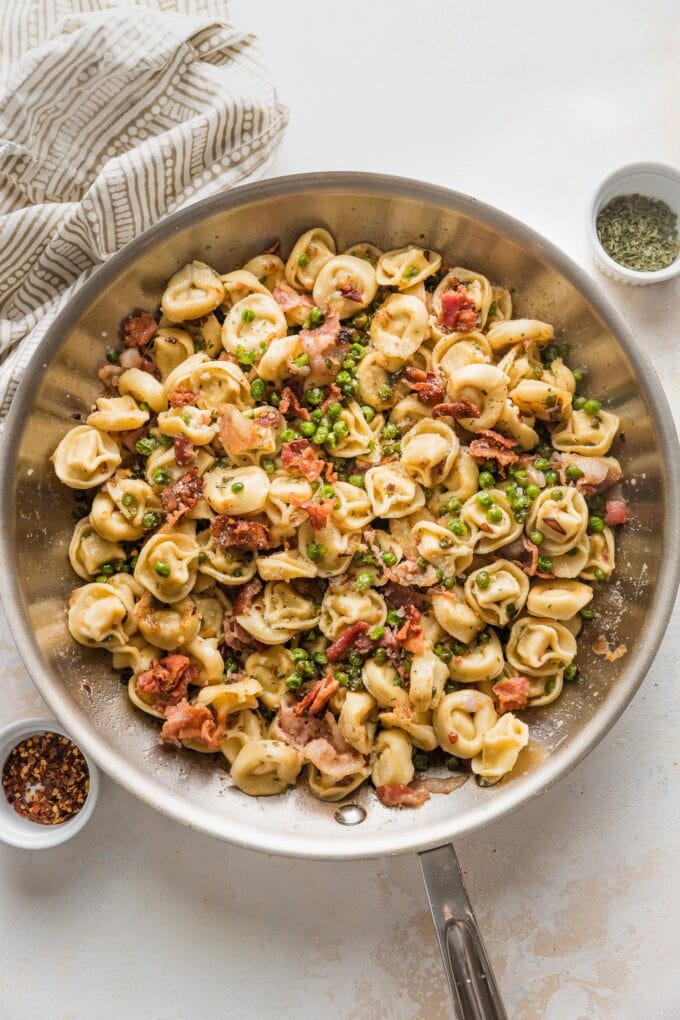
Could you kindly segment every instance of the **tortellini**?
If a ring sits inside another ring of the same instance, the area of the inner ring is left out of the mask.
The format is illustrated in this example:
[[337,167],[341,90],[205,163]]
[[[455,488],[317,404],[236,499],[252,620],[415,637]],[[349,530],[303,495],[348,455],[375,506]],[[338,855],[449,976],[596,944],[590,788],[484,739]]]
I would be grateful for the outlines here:
[[472,268],[455,265],[449,237],[445,261],[419,235],[386,252],[367,240],[340,249],[326,226],[310,226],[287,255],[257,244],[245,265],[184,264],[167,283],[159,306],[143,311],[144,348],[107,352],[106,391],[80,408],[51,458],[58,479],[77,491],[68,557],[79,585],[70,597],[66,624],[76,643],[109,651],[134,708],[158,721],[162,741],[215,757],[230,769],[234,788],[250,796],[280,795],[304,779],[308,793],[331,806],[371,781],[384,806],[418,807],[437,786],[415,778],[426,766],[467,762],[479,786],[490,786],[515,770],[529,736],[528,724],[513,714],[552,704],[576,674],[577,637],[590,644],[591,602],[615,568],[615,531],[605,520],[627,520],[602,493],[622,479],[622,466],[608,452],[619,430],[619,418],[580,391],[585,371],[570,367],[569,346],[553,325],[531,316],[522,294],[514,311],[510,290]]
[[57,477],[66,485],[75,489],[89,489],[99,485],[112,475],[121,462],[119,447],[112,438],[90,425],[80,425],[70,430],[60,442],[51,458]]

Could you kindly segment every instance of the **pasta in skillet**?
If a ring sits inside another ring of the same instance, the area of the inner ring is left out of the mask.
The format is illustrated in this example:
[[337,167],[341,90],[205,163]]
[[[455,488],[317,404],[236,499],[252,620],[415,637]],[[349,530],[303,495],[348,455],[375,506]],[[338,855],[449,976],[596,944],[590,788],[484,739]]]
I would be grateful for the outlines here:
[[182,267],[167,284],[156,312],[133,312],[121,323],[121,349],[109,348],[100,376],[107,388],[81,422],[65,434],[51,458],[58,479],[75,491],[77,521],[67,555],[79,582],[68,603],[68,629],[77,643],[110,651],[135,708],[160,722],[163,743],[219,757],[239,789],[250,797],[280,795],[304,778],[313,796],[333,804],[370,781],[385,807],[418,807],[430,797],[425,772],[433,766],[468,773],[486,787],[512,773],[529,738],[532,711],[556,700],[580,675],[575,663],[581,626],[598,615],[592,601],[615,570],[615,531],[628,520],[625,500],[602,496],[623,477],[619,461],[609,453],[619,431],[618,416],[582,392],[584,371],[568,364],[568,349],[549,323],[515,314],[510,292],[471,268],[447,265],[434,250],[407,244],[384,253],[364,240],[340,252],[327,229],[313,226],[296,241],[286,261],[271,249],[224,273],[199,260]]

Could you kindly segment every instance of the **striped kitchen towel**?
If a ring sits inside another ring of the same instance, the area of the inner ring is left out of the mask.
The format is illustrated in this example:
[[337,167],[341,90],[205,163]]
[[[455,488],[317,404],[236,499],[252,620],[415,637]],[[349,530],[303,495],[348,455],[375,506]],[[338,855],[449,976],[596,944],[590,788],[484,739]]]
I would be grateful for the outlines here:
[[262,63],[254,37],[234,26],[226,0],[0,0],[0,423],[6,413],[23,369],[56,314],[99,264],[150,225],[177,208],[264,172],[286,128],[287,116]]

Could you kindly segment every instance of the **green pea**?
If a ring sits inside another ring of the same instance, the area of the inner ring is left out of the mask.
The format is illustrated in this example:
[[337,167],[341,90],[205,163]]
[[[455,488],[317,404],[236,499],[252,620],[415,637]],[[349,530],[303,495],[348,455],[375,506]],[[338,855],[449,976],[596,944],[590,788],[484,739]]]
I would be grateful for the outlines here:
[[450,590],[455,587],[456,581],[457,580],[453,577],[444,578],[443,585],[445,589]]
[[558,476],[556,472],[552,470],[545,472],[545,479],[547,487],[551,487],[557,484],[559,480]]
[[305,395],[305,402],[310,406],[315,407],[323,401],[324,397],[323,391],[319,388],[315,387],[308,390]]
[[384,386],[379,389],[377,395],[380,401],[385,402],[389,401],[392,395],[392,390],[388,386]]
[[273,474],[276,470],[276,464],[274,460],[268,457],[264,457],[262,460],[260,465],[265,472],[269,474]]
[[301,686],[303,682],[303,678],[295,673],[293,673],[286,679],[285,683],[286,687],[290,690],[297,690]]
[[545,398],[544,402],[546,407],[551,408],[556,406],[557,400],[557,396],[553,393],[549,393]]
[[313,660],[317,666],[324,666],[328,664],[328,656],[323,652],[315,652],[311,655]]
[[532,373],[534,378],[539,379],[543,376],[543,370],[541,366],[535,365],[533,368]]
[[302,421],[299,426],[299,430],[302,436],[308,438],[314,435],[316,430],[316,426],[313,422],[309,421]]
[[595,609],[591,606],[586,606],[580,610],[580,614],[584,620],[591,620],[597,617],[597,613]]
[[453,651],[456,656],[461,656],[467,653],[467,649],[466,645],[460,642],[455,641],[453,645]]
[[279,395],[276,391],[272,391],[270,394],[268,399],[271,406],[278,407],[281,399]]
[[564,671],[564,680],[568,682],[572,682],[576,680],[578,676],[578,668],[574,665],[569,665]]
[[157,440],[152,436],[148,436],[136,441],[135,448],[138,453],[143,456],[148,456],[157,448]]
[[132,495],[128,493],[125,493],[122,498],[122,502],[123,506],[128,507],[132,506],[134,502]]
[[327,407],[326,412],[327,416],[333,421],[339,418],[341,414],[343,409],[341,403],[333,402]]
[[336,496],[335,490],[332,485],[328,484],[321,485],[320,492],[322,498],[330,499]]
[[503,511],[498,507],[493,507],[487,511],[486,518],[489,523],[493,524],[497,524],[502,522],[503,518]]
[[321,309],[314,307],[310,311],[305,322],[305,328],[313,328],[319,325],[324,318],[324,314]]
[[373,574],[368,571],[361,571],[356,575],[355,584],[357,590],[362,591],[367,589],[373,586],[374,580]]
[[389,551],[381,552],[381,558],[384,564],[388,567],[394,566],[397,562],[397,557],[395,553]]
[[528,480],[527,471],[521,468],[517,469],[513,472],[513,477],[518,485],[523,487]]
[[320,553],[318,544],[314,543],[308,543],[306,546],[306,554],[308,558],[314,562],[318,561],[320,558]]
[[387,660],[387,650],[383,647],[378,647],[373,654],[373,658],[376,663],[380,665],[385,663]]
[[559,501],[563,499],[564,495],[561,489],[557,488],[551,491],[549,498],[553,501]]
[[399,435],[399,431],[396,425],[392,423],[387,423],[381,431],[381,436],[386,439],[394,439]]
[[97,575],[95,578],[95,582],[100,583],[107,583],[108,579],[106,575],[100,574],[102,575]]
[[353,343],[349,348],[349,352],[356,360],[360,359],[364,356],[366,352],[366,348],[357,343]]
[[369,423],[374,419],[376,412],[373,408],[367,405],[362,405],[361,410],[363,416],[366,422]]
[[334,423],[333,428],[333,432],[335,436],[341,439],[347,436],[349,428],[347,424],[344,420],[339,420]]
[[348,356],[343,359],[342,364],[343,369],[350,370],[354,369],[356,367],[356,363],[354,357]]
[[162,516],[159,512],[152,511],[144,514],[142,520],[142,524],[145,531],[151,530],[160,524]]
[[108,347],[106,351],[106,358],[109,363],[114,364],[118,364],[120,355],[118,351],[113,348]]
[[353,473],[348,476],[348,480],[349,484],[359,488],[364,488],[365,484],[364,476],[361,474]]
[[157,575],[161,577],[169,577],[171,570],[170,566],[166,563],[162,561],[157,561],[154,565],[154,569]]
[[605,522],[602,518],[598,516],[593,515],[589,517],[589,529],[595,533],[599,533],[603,531],[605,526]]
[[476,498],[477,503],[482,507],[486,509],[490,508],[494,503],[493,497],[487,492],[478,492]]
[[547,471],[550,467],[550,462],[547,458],[541,457],[537,457],[534,463],[534,467],[539,471]]
[[387,614],[386,621],[389,626],[393,628],[399,628],[403,622],[402,618],[396,610],[389,610]]
[[444,645],[437,643],[434,647],[434,652],[443,662],[447,663],[451,661],[453,654],[449,648]]
[[546,556],[538,556],[538,567],[540,571],[544,573],[548,573],[552,572],[553,562],[551,558]]
[[588,415],[592,416],[596,416],[599,412],[601,408],[601,404],[599,400],[593,399],[589,399],[584,403],[583,409]]
[[167,469],[163,468],[158,468],[153,471],[152,478],[154,483],[159,485],[166,484],[169,480],[169,473]]
[[486,570],[480,570],[476,577],[476,583],[477,587],[483,590],[489,587],[491,582],[491,578],[489,574]]
[[309,364],[309,355],[305,353],[299,355],[293,359],[293,363],[296,367],[301,368],[307,367]]
[[531,542],[538,546],[542,544],[544,540],[543,534],[539,531],[531,531],[530,536]]
[[323,421],[324,417],[324,413],[321,408],[317,408],[312,411],[310,416],[312,421],[318,425]]
[[605,571],[598,567],[594,569],[593,573],[595,580],[600,581],[605,581],[607,577]]
[[294,441],[296,438],[296,432],[291,428],[285,428],[281,433],[280,437],[282,442],[286,443]]
[[539,496],[541,491],[539,487],[535,484],[529,484],[525,490],[525,494],[527,498],[531,501],[535,500]]
[[455,536],[462,537],[467,534],[467,527],[464,522],[457,519],[449,520],[446,526]]
[[582,396],[579,396],[573,399],[573,408],[576,410],[583,410],[585,406],[586,402],[586,398]]
[[486,489],[493,488],[495,484],[495,480],[494,475],[487,471],[482,471],[479,476],[478,480],[479,484],[482,489]]
[[310,259],[308,254],[303,251],[298,258],[298,266],[305,267],[309,263]]
[[385,632],[385,626],[378,625],[373,627],[369,630],[368,635],[371,640],[380,640],[384,636]]
[[241,493],[244,489],[244,484],[238,481],[234,481],[231,486],[231,491],[234,493]]
[[296,663],[304,659],[309,659],[309,654],[307,650],[301,647],[296,648],[292,649],[290,653],[292,661]]
[[317,445],[322,445],[328,440],[329,436],[329,429],[323,425],[319,425],[316,430],[312,438],[312,442]]
[[242,311],[241,318],[242,322],[248,324],[253,322],[255,318],[255,312],[250,309],[245,309]]
[[313,664],[308,660],[302,660],[297,663],[296,668],[297,673],[302,676],[308,678],[314,675],[315,670]]
[[580,369],[574,369],[573,374],[576,385],[580,385],[583,381],[584,377],[584,372]]
[[459,513],[462,507],[462,502],[456,497],[452,497],[444,503],[441,509],[442,513],[449,513],[454,514]]

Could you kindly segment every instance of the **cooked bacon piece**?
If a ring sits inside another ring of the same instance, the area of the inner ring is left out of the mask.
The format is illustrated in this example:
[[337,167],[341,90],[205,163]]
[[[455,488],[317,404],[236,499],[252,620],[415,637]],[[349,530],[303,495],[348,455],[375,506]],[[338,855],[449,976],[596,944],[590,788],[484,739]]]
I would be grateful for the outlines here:
[[555,517],[551,516],[545,518],[545,523],[551,527],[556,533],[563,535],[568,534],[559,521]]
[[613,526],[620,526],[626,524],[628,520],[628,510],[627,503],[623,500],[607,500],[605,506],[606,511],[604,520],[606,525]]
[[477,311],[474,301],[469,298],[465,285],[458,282],[455,287],[443,294],[441,300],[441,310],[439,316],[439,325],[448,332],[473,330],[477,324]]
[[507,438],[492,430],[480,430],[475,439],[469,444],[469,451],[474,460],[481,460],[496,459],[501,466],[505,466],[516,463],[520,458],[511,448],[517,445],[516,441]]
[[253,650],[260,651],[265,650],[266,646],[255,638],[247,631],[230,614],[225,613],[223,625],[224,633],[224,642],[227,647],[236,652],[241,652],[249,650]]
[[558,469],[561,483],[566,485],[569,480],[566,474],[566,469],[570,466],[576,466],[582,473],[582,477],[576,481],[576,488],[586,494],[594,494],[604,491],[619,481],[622,476],[621,466],[616,458],[555,453],[552,458],[552,465]]
[[523,557],[521,560],[517,561],[521,568],[528,576],[532,577],[536,575],[539,555],[538,546],[523,536],[522,539],[525,550],[529,557],[528,561]]
[[425,594],[414,587],[392,580],[383,588],[382,593],[389,606],[396,609],[403,608],[408,605],[414,605],[421,610],[426,603]]
[[316,383],[331,382],[337,373],[340,363],[345,353],[344,347],[340,343],[340,321],[338,313],[333,310],[326,313],[325,320],[323,324],[313,329],[304,329],[299,332],[298,336],[303,352],[309,356],[310,372],[307,379]]
[[421,615],[418,609],[412,603],[405,606],[406,617],[405,622],[395,635],[397,643],[407,651],[414,654],[418,653],[423,651],[424,643],[424,633],[422,625],[420,623]]
[[305,713],[300,715],[295,713],[295,699],[286,695],[282,700],[280,708],[271,726],[271,735],[273,739],[281,739],[303,753],[304,757],[322,771],[337,779],[341,779],[355,773],[365,765],[365,758],[345,741],[341,734],[336,720],[331,712],[327,712],[323,718]]
[[264,249],[265,254],[271,254],[275,255],[279,253],[281,248],[281,242],[279,238],[274,241],[268,247]]
[[168,396],[169,405],[173,408],[177,408],[187,406],[198,406],[197,402],[199,398],[194,392],[187,388],[181,388],[171,392]]
[[409,365],[405,370],[403,378],[409,388],[417,392],[420,398],[424,403],[437,405],[442,403],[445,397],[445,388],[436,373],[425,371]]
[[342,633],[326,650],[326,654],[328,658],[329,662],[336,662],[341,660],[350,650],[353,646],[357,638],[369,630],[369,624],[364,621],[357,621],[348,626]]
[[605,658],[609,662],[613,662],[624,656],[628,650],[626,644],[620,644],[612,651],[605,636],[601,634],[597,637],[595,642],[591,646],[594,653]]
[[363,299],[361,293],[355,285],[349,282],[340,285],[339,290],[346,299],[356,302],[361,303]]
[[230,453],[237,455],[256,449],[267,439],[266,426],[278,422],[278,411],[276,421],[263,421],[264,415],[258,419],[249,419],[233,405],[223,403],[218,425],[220,441]]
[[281,452],[281,460],[284,467],[296,470],[306,477],[309,481],[313,481],[320,477],[325,467],[325,461],[317,455],[312,445],[304,438],[283,444]]
[[146,311],[136,310],[125,318],[121,325],[122,339],[125,347],[144,347],[153,339],[157,332],[158,326],[154,318]]
[[435,584],[437,580],[437,572],[433,565],[428,563],[422,568],[413,557],[407,556],[398,565],[388,571],[389,577],[399,585],[410,586],[415,585],[423,587],[429,587]]
[[219,515],[211,521],[210,530],[211,534],[222,549],[236,548],[254,551],[268,549],[270,544],[270,532],[268,527],[258,522],[225,515]]
[[312,687],[299,703],[295,706],[294,711],[296,715],[301,715],[305,713],[312,715],[318,715],[325,707],[339,688],[339,683],[332,674],[328,674],[324,679],[315,681]]
[[333,403],[338,402],[342,395],[341,391],[335,383],[331,383],[328,394],[320,405],[321,410],[325,412],[332,402]]
[[272,294],[272,296],[284,313],[298,311],[304,308],[308,309],[314,307],[314,301],[308,295],[299,293],[283,281],[278,281]]
[[212,749],[217,749],[223,738],[226,724],[222,721],[218,722],[208,707],[204,705],[191,705],[188,700],[183,699],[177,705],[173,705],[168,708],[166,714],[166,721],[162,728],[160,736],[162,741],[174,744],[179,747],[183,741],[194,740]]
[[376,787],[376,794],[383,805],[389,807],[420,807],[429,799],[430,795],[429,791],[423,786],[416,788],[403,784],[395,784],[378,787]]
[[314,530],[322,530],[327,525],[328,519],[337,504],[337,500],[333,500],[322,503],[311,500],[300,501],[292,497],[291,501],[294,505],[304,510],[307,514]]
[[190,440],[186,436],[178,435],[173,437],[173,449],[176,463],[181,466],[188,466],[194,464],[196,460],[197,452]]
[[300,405],[298,397],[290,387],[285,387],[281,394],[278,409],[282,415],[286,415],[291,409],[294,417],[303,420],[310,420],[310,413],[308,409]]
[[453,417],[455,419],[470,418],[475,419],[480,417],[480,411],[474,404],[467,400],[463,399],[457,402],[437,404],[432,411],[432,417],[437,418],[447,416]]
[[529,694],[529,679],[523,676],[519,675],[500,680],[492,689],[498,700],[501,713],[525,708],[528,702]]
[[235,599],[233,607],[233,614],[238,615],[245,612],[248,609],[256,595],[262,590],[262,581],[256,576],[238,589],[238,593]]
[[331,461],[326,462],[324,473],[324,477],[326,481],[331,484],[337,481],[339,476]]
[[198,666],[192,666],[188,657],[181,654],[171,654],[160,660],[153,660],[149,668],[138,676],[137,683],[138,690],[146,694],[151,694],[160,696],[155,700],[154,708],[164,711],[168,706],[175,705],[185,697],[189,685],[194,682],[198,672]]
[[278,426],[282,417],[277,408],[271,408],[258,415],[255,421],[262,426]]
[[161,494],[161,503],[166,516],[166,527],[171,527],[185,514],[194,507],[202,496],[203,488],[203,480],[194,472],[187,472],[174,483],[163,490]]

